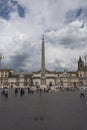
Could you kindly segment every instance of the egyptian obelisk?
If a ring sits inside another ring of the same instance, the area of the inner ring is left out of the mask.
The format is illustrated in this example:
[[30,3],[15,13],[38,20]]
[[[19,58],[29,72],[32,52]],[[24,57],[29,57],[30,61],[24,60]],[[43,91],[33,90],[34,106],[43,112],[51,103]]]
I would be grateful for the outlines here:
[[45,86],[46,84],[45,69],[45,48],[44,39],[44,35],[42,38],[42,46],[41,59],[41,86]]

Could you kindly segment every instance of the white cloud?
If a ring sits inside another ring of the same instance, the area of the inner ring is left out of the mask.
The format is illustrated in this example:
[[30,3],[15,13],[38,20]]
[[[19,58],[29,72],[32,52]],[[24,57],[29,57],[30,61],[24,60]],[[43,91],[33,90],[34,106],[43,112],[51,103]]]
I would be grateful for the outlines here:
[[[55,68],[55,61],[56,63],[56,60],[62,61],[61,67],[62,67],[65,66],[63,67],[70,69],[68,70],[72,69],[76,69],[77,67],[77,61],[75,59],[79,60],[78,59],[79,55],[84,55],[85,52],[87,52],[87,35],[86,37],[87,31],[87,25],[84,26],[84,28],[80,28],[82,24],[82,21],[75,21],[72,23],[68,24],[68,27],[67,25],[63,27],[62,28],[55,31],[51,31],[46,33],[46,35],[48,38],[53,40],[55,42],[50,46],[51,48],[48,47],[47,50],[48,57],[47,61],[51,62],[52,64],[51,68]],[[61,66],[57,66],[56,68],[60,67]],[[74,62],[75,60],[75,64]],[[49,59],[51,60],[48,60]]]
[[[85,48],[87,40],[86,36],[87,32],[87,25],[85,24],[84,28],[81,29],[82,21],[77,20],[69,24],[64,23],[65,19],[66,12],[70,10],[71,9],[75,9],[80,7],[81,6],[86,6],[87,2],[86,1],[82,2],[81,0],[49,0],[40,0],[42,1],[36,0],[18,0],[18,1],[26,10],[26,14],[24,18],[18,17],[20,16],[16,13],[18,12],[13,12],[9,15],[11,15],[11,19],[9,20],[5,20],[1,18],[0,19],[0,43],[1,41],[0,52],[5,56],[4,60],[5,64],[9,66],[10,63],[12,63],[12,67],[14,67],[13,64],[15,60],[17,63],[15,67],[15,68],[20,67],[18,68],[22,67],[26,70],[36,70],[40,69],[41,39],[42,34],[45,33],[46,53],[46,62],[47,68],[55,69],[66,67],[67,69],[67,67],[71,68],[72,66],[75,70],[77,64],[73,63],[72,63],[75,58],[77,59],[80,54],[85,54],[83,53],[87,51],[87,49]],[[23,61],[22,62],[18,62],[19,58],[21,58],[21,60],[23,56]],[[60,66],[57,66],[57,59],[58,61]],[[15,58],[13,62],[12,58]]]

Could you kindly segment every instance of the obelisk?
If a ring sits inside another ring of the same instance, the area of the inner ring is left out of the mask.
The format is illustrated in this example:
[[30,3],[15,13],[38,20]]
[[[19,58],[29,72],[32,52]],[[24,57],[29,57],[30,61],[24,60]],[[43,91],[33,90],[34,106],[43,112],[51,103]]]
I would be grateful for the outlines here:
[[41,54],[42,52],[41,57],[41,86],[45,86],[46,84],[45,69],[45,48],[44,39],[44,35],[42,38],[42,50]]

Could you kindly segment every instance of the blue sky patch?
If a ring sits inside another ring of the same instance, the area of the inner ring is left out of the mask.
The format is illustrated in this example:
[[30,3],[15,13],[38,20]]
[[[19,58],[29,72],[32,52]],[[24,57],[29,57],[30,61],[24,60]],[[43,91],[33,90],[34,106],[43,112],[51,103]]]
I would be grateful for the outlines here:
[[[9,0],[0,0],[0,17],[5,19],[8,20],[10,19],[10,13],[12,12],[16,12],[17,11],[19,16],[21,17],[25,17],[25,8],[23,7],[19,4],[18,3],[17,1]],[[10,1],[11,4],[9,4]],[[17,8],[14,8],[15,7]]]
[[20,17],[25,17],[25,8],[24,8],[20,5],[18,3],[17,8],[17,10]]

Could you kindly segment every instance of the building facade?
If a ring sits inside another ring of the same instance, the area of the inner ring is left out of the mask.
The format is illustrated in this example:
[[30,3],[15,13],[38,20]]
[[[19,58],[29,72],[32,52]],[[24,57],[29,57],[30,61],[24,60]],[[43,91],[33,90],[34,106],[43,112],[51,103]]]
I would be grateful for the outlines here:
[[18,87],[23,87],[27,88],[25,87],[37,86],[42,87],[55,86],[67,88],[68,87],[73,87],[77,88],[81,86],[87,86],[87,67],[83,61],[81,57],[79,57],[79,59],[77,63],[77,70],[72,72],[73,71],[65,71],[65,70],[61,72],[47,70],[45,66],[45,49],[44,36],[42,39],[42,45],[41,62],[41,70],[36,72],[29,73],[21,72],[19,73],[12,69],[4,68],[0,68],[0,88],[4,87],[6,87],[4,86],[13,88]]

